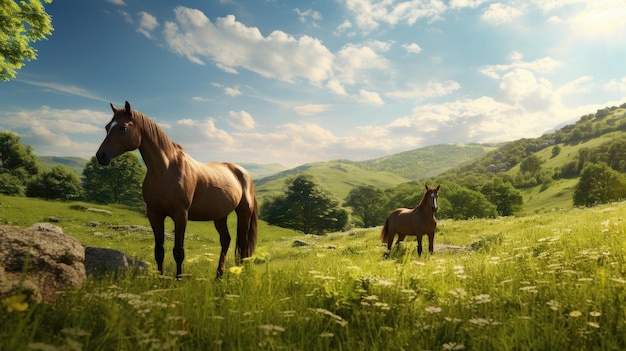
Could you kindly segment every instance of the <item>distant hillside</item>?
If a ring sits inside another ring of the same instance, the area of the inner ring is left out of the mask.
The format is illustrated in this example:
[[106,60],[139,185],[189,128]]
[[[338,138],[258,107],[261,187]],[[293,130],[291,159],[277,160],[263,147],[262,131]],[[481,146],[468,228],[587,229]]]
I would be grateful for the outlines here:
[[269,176],[278,173],[287,169],[287,167],[281,165],[276,163],[268,164],[241,163],[237,163],[243,167],[252,175],[253,179],[257,179]]
[[[578,172],[586,162],[604,161],[620,172],[625,172],[614,165],[625,162],[626,156],[618,153],[620,148],[626,147],[626,104],[618,107],[608,107],[580,117],[578,121],[537,138],[525,138],[507,143],[477,158],[473,162],[440,174],[440,178],[457,178],[476,179],[480,177],[490,177],[496,174],[512,182],[524,195],[524,210],[528,213],[543,212],[574,207],[572,200],[575,185],[578,183]],[[536,185],[532,184],[533,180],[520,172],[520,165],[528,156],[537,156],[541,162],[541,174],[537,176]],[[595,154],[605,155],[597,160],[595,155],[581,160],[581,152],[586,155],[594,154],[593,150],[603,150]],[[612,145],[610,149],[604,150],[608,145]],[[567,170],[570,174],[564,174]]]
[[376,171],[387,171],[401,176],[410,180],[417,180],[432,177],[452,168],[465,164],[479,157],[483,156],[488,152],[497,149],[497,145],[481,144],[440,144],[400,153],[357,163],[361,168]]
[[[63,165],[69,168],[73,172],[80,176],[81,176],[84,168],[88,161],[88,160],[77,157],[40,156],[37,157],[45,168],[49,169],[59,165]],[[240,165],[250,172],[254,179],[262,178],[286,170],[287,168],[278,164],[263,164],[241,163]]]
[[353,187],[363,185],[371,185],[382,188],[391,187],[412,180],[424,179],[439,174],[444,171],[463,165],[479,157],[496,148],[495,146],[474,144],[470,145],[449,145],[445,144],[427,147],[366,161],[356,161],[340,160],[307,164],[291,169],[257,180],[255,185],[259,198],[277,192],[281,192],[284,187],[284,183],[288,176],[306,172],[318,178],[323,186],[340,200],[344,199]]
[[49,169],[55,166],[59,165],[63,165],[69,168],[73,172],[77,174],[78,176],[82,176],[83,169],[89,160],[77,157],[68,157],[46,156],[38,156],[39,160],[45,168]]

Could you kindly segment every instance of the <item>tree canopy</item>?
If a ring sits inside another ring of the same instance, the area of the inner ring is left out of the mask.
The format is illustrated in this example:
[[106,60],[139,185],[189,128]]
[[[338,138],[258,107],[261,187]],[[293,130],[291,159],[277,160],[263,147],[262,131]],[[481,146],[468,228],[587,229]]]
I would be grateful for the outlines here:
[[348,222],[348,212],[344,209],[340,208],[338,200],[330,193],[322,187],[314,176],[307,174],[301,174],[289,178],[285,181],[286,189],[284,193],[271,196],[265,200],[261,209],[261,218],[271,224],[293,229],[309,234],[321,234],[345,229]]
[[132,206],[138,206],[143,205],[143,200],[141,187],[145,173],[145,169],[138,155],[133,152],[128,152],[116,158],[107,166],[101,166],[95,157],[92,157],[83,170],[83,185],[85,192],[88,201],[99,203],[109,203],[124,204]]
[[82,185],[78,176],[73,172],[69,170],[66,166],[59,165],[45,171],[28,185],[26,195],[30,197],[36,197],[51,200],[51,199],[68,200],[78,200],[82,199],[84,194]]
[[[4,81],[8,81],[16,76],[16,71],[24,65],[24,61],[36,60],[37,56],[37,51],[32,47],[32,43],[46,38],[52,33],[53,29],[51,18],[45,11],[43,4],[40,0],[23,0],[19,1],[9,0],[0,0],[0,79]],[[53,0],[44,0],[45,3],[51,3]]]
[[626,198],[626,180],[624,176],[607,165],[606,163],[601,162],[599,163],[588,163],[581,172],[580,178],[575,188],[573,202],[575,206],[592,206],[597,204],[606,203],[620,199]]
[[387,214],[386,208],[387,200],[385,193],[380,189],[373,186],[357,186],[351,190],[346,198],[344,205],[352,207],[352,211],[353,219],[358,226],[365,227],[370,227],[379,225],[384,222]]
[[0,193],[11,195],[23,196],[25,192],[26,187],[31,180],[41,172],[42,167],[33,151],[31,146],[25,146],[21,143],[21,139],[18,135],[11,132],[0,132]]

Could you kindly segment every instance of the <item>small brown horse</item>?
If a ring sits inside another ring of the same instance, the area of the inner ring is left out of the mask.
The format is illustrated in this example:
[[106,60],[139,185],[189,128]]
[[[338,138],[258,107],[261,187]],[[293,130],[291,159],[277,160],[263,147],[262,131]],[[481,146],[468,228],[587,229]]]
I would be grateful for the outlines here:
[[387,218],[381,232],[381,238],[382,242],[387,244],[387,249],[384,254],[386,258],[390,253],[395,235],[398,233],[397,246],[409,235],[417,237],[417,249],[418,255],[422,255],[422,236],[426,234],[429,239],[429,251],[432,255],[434,247],[434,235],[436,227],[436,222],[435,213],[438,208],[438,192],[441,186],[433,187],[426,186],[426,192],[418,205],[414,209],[399,208],[393,211]]
[[147,167],[147,171],[142,188],[148,216],[155,238],[155,259],[159,270],[163,275],[164,245],[164,221],[166,217],[172,218],[175,226],[175,239],[173,254],[176,264],[176,276],[179,280],[182,275],[182,265],[184,258],[184,236],[188,220],[197,221],[214,221],[215,226],[220,235],[221,251],[216,277],[221,277],[225,269],[225,259],[231,240],[227,225],[227,217],[232,211],[236,212],[238,219],[235,255],[238,265],[242,258],[250,257],[255,250],[257,238],[258,206],[252,178],[243,168],[231,163],[201,163],[195,160],[179,145],[171,141],[162,129],[147,116],[131,108],[127,101],[124,108],[117,108],[111,104],[114,115],[109,123],[105,127],[107,134],[96,154],[99,164],[108,165],[112,159],[128,151],[138,149]]

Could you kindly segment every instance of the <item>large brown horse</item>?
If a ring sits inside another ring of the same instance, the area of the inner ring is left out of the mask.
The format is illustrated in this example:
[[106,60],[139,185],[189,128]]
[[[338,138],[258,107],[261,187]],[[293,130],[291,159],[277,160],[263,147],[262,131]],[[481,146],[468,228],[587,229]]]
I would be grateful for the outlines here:
[[227,225],[227,217],[232,211],[236,212],[238,219],[235,255],[238,265],[242,258],[250,257],[255,250],[257,237],[258,205],[251,176],[241,167],[231,163],[201,163],[195,160],[179,145],[171,141],[162,129],[147,116],[131,108],[127,101],[124,108],[117,108],[111,104],[114,115],[109,123],[105,127],[107,134],[96,154],[99,164],[108,165],[112,159],[128,151],[139,149],[148,171],[143,182],[143,195],[147,208],[147,215],[153,230],[155,242],[154,255],[159,270],[163,275],[164,245],[164,221],[166,217],[172,218],[175,226],[175,239],[173,254],[176,264],[176,277],[181,279],[184,256],[184,236],[188,220],[197,221],[214,221],[215,226],[220,235],[221,251],[216,277],[221,277],[225,269],[225,259],[231,240]]
[[435,213],[438,208],[438,192],[441,186],[433,187],[426,186],[426,192],[418,205],[414,209],[399,208],[393,211],[387,218],[381,232],[381,238],[382,242],[387,244],[386,257],[390,253],[395,235],[398,234],[397,246],[404,240],[406,236],[417,236],[417,249],[418,255],[422,255],[422,239],[423,235],[428,235],[429,241],[429,251],[432,255],[434,246],[434,235],[436,227],[436,222]]

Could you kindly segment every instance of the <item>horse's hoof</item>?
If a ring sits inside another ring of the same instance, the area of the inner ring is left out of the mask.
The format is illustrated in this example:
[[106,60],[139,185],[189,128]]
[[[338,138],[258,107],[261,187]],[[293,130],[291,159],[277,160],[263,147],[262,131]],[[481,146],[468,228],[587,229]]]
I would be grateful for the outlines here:
[[383,258],[385,259],[389,258],[390,252],[390,250],[386,250],[383,254]]

